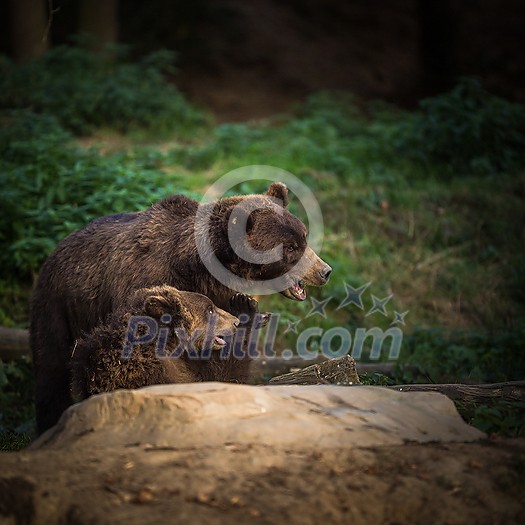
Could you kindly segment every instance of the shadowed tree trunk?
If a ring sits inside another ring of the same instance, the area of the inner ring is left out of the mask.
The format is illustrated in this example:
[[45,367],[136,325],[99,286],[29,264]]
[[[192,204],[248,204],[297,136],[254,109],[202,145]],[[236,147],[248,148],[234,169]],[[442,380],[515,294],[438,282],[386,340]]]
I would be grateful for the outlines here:
[[457,71],[457,19],[458,15],[453,0],[419,0],[419,14],[421,37],[421,55],[424,89],[428,94],[434,94],[451,88],[456,81]]
[[9,6],[12,53],[15,61],[20,62],[29,61],[39,57],[48,49],[49,45],[46,28],[48,23],[47,2],[44,0],[10,0]]
[[117,42],[118,38],[118,0],[81,0],[79,8],[79,31],[90,35],[94,37],[92,44],[93,48],[98,49],[103,48],[105,45]]

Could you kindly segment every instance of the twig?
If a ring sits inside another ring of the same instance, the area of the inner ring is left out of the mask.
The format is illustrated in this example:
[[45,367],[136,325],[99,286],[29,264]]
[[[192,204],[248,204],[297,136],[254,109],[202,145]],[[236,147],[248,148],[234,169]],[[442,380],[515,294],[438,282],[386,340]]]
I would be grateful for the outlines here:
[[60,7],[59,7],[55,9],[53,7],[53,0],[48,0],[48,8],[49,14],[48,19],[44,33],[42,37],[42,41],[43,43],[47,41],[49,36],[50,31],[54,16],[54,14],[60,11]]

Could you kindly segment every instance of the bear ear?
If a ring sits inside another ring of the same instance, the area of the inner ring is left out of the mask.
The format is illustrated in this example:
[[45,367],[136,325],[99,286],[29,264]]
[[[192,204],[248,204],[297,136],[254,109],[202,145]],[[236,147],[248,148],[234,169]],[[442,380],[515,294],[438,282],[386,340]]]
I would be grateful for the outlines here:
[[288,205],[289,200],[288,195],[288,190],[285,184],[278,182],[273,182],[267,190],[266,194],[279,200],[282,202],[282,205],[285,209]]
[[144,310],[146,314],[155,318],[160,318],[163,314],[178,315],[182,315],[186,308],[183,303],[180,295],[177,291],[169,294],[169,298],[163,295],[157,294],[148,295],[144,302]]

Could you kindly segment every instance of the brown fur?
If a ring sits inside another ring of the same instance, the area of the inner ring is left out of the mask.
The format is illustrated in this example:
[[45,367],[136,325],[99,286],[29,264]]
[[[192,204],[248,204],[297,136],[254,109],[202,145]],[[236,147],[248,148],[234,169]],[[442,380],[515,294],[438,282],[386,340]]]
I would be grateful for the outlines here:
[[[170,329],[164,353],[169,356],[176,352],[179,342],[174,329],[183,329],[187,335],[199,329],[206,330],[211,311],[217,316],[213,335],[233,336],[239,322],[237,318],[218,308],[206,297],[200,294],[181,291],[169,286],[137,290],[128,306],[122,307],[109,317],[108,321],[98,326],[87,336],[76,342],[71,362],[72,396],[76,402],[95,394],[121,389],[133,389],[155,384],[196,382],[208,380],[227,381],[237,381],[239,373],[243,377],[245,364],[239,360],[220,359],[221,347],[213,347],[211,359],[190,359],[187,352],[176,358],[156,356],[157,337],[152,342],[135,345],[129,358],[123,357],[123,343],[126,337],[129,321],[132,316],[147,316],[153,318],[159,326]],[[196,340],[196,349],[202,352],[205,334]],[[170,314],[171,320],[168,324],[161,321],[162,314]]]
[[[65,238],[48,258],[43,266],[33,295],[31,321],[31,342],[36,384],[36,411],[38,428],[40,432],[55,424],[63,410],[71,404],[69,362],[73,346],[76,340],[89,333],[109,315],[127,302],[135,290],[165,284],[208,296],[218,307],[231,312],[230,302],[236,291],[212,277],[202,262],[196,247],[194,225],[199,203],[184,196],[177,195],[165,199],[142,212],[114,215],[98,219]],[[283,208],[288,200],[286,186],[274,182],[266,194],[225,198],[205,205],[211,212],[210,236],[213,252],[232,273],[249,280],[265,280],[285,274],[305,252],[312,264],[308,271],[291,279],[300,280],[305,284],[321,285],[326,282],[330,269],[306,244],[305,228],[300,220]],[[247,234],[250,245],[263,251],[281,243],[285,248],[281,262],[266,265],[249,263],[237,257],[229,243],[227,232],[228,222],[235,206],[242,205],[235,213],[243,213],[243,207],[253,203],[265,207],[248,215]],[[280,199],[281,203],[275,203],[272,198]],[[286,290],[286,297],[294,298]]]

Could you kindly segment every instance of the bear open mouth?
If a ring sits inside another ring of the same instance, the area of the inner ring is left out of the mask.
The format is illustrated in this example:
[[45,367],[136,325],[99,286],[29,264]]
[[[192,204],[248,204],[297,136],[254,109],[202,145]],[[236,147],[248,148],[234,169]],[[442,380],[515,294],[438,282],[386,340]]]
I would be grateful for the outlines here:
[[222,336],[215,336],[214,340],[214,344],[215,344],[222,347],[223,346],[224,346],[227,344],[225,340]]
[[293,283],[289,288],[281,292],[282,294],[291,299],[299,301],[304,301],[307,297],[307,293],[304,287],[303,282],[298,280]]

